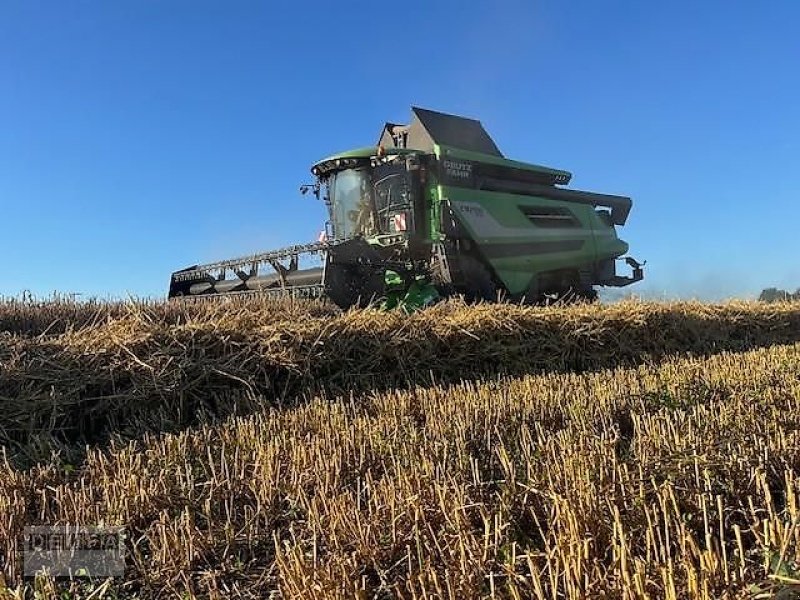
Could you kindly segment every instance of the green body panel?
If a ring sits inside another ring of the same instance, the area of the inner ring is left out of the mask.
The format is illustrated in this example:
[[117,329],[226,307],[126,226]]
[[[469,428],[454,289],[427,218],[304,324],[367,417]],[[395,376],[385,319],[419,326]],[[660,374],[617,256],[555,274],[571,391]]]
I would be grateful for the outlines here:
[[[524,293],[535,275],[543,272],[589,267],[598,260],[615,258],[627,252],[628,245],[617,238],[614,229],[602,221],[592,207],[545,198],[444,186],[438,186],[441,201],[447,199],[463,225],[497,275],[512,294]],[[560,228],[541,228],[534,225],[519,207],[558,207],[569,211],[580,226]],[[499,252],[512,255],[494,256],[496,249],[503,249]]]
[[531,163],[527,163],[510,159],[441,145],[435,145],[434,150],[435,155],[439,160],[448,159],[461,159],[480,163],[505,167],[509,167],[531,172],[551,174],[558,177],[559,183],[567,184],[573,175],[569,172],[564,170],[556,169]]

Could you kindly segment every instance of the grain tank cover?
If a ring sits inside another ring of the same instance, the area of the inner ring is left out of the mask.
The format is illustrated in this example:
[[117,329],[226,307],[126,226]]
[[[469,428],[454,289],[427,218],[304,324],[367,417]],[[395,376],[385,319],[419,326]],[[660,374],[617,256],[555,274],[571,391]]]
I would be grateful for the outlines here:
[[379,146],[390,147],[409,148],[432,152],[434,144],[443,145],[470,151],[502,157],[503,156],[492,139],[478,120],[438,112],[417,107],[412,107],[412,122],[406,125],[386,123],[379,139]]

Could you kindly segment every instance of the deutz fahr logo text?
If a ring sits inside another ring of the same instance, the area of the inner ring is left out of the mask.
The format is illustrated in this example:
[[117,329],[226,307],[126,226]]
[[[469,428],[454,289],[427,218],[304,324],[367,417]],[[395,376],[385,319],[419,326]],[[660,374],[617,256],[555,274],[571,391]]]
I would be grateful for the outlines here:
[[451,178],[460,179],[470,179],[472,172],[472,164],[468,162],[462,162],[449,160],[445,160],[443,164],[444,166],[446,175]]

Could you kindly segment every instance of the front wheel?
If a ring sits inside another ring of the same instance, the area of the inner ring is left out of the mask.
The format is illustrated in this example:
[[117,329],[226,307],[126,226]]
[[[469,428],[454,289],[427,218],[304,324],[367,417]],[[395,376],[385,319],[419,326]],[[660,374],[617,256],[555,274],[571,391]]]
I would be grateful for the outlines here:
[[489,271],[483,263],[477,259],[471,256],[462,256],[460,259],[460,268],[464,283],[464,299],[469,303],[482,301],[491,302],[497,301],[497,287]]

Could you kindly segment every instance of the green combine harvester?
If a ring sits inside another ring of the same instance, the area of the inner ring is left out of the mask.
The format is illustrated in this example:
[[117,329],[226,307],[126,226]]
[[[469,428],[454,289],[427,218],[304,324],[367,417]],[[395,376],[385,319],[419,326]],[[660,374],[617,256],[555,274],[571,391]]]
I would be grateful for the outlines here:
[[[628,244],[617,237],[616,227],[625,225],[632,204],[631,198],[566,189],[571,173],[505,158],[479,121],[413,107],[410,125],[386,123],[376,146],[339,153],[316,163],[311,170],[316,182],[301,188],[301,193],[312,192],[326,203],[330,219],[317,242],[191,267],[172,273],[169,298],[254,293],[329,298],[342,308],[365,306],[379,299],[387,306],[417,307],[451,295],[461,295],[469,301],[498,300],[533,303],[571,299],[595,300],[597,286],[623,287],[643,279],[643,264],[627,256]],[[632,270],[630,276],[617,275],[616,262],[623,259]],[[317,256],[320,266],[299,267],[310,256]]]

